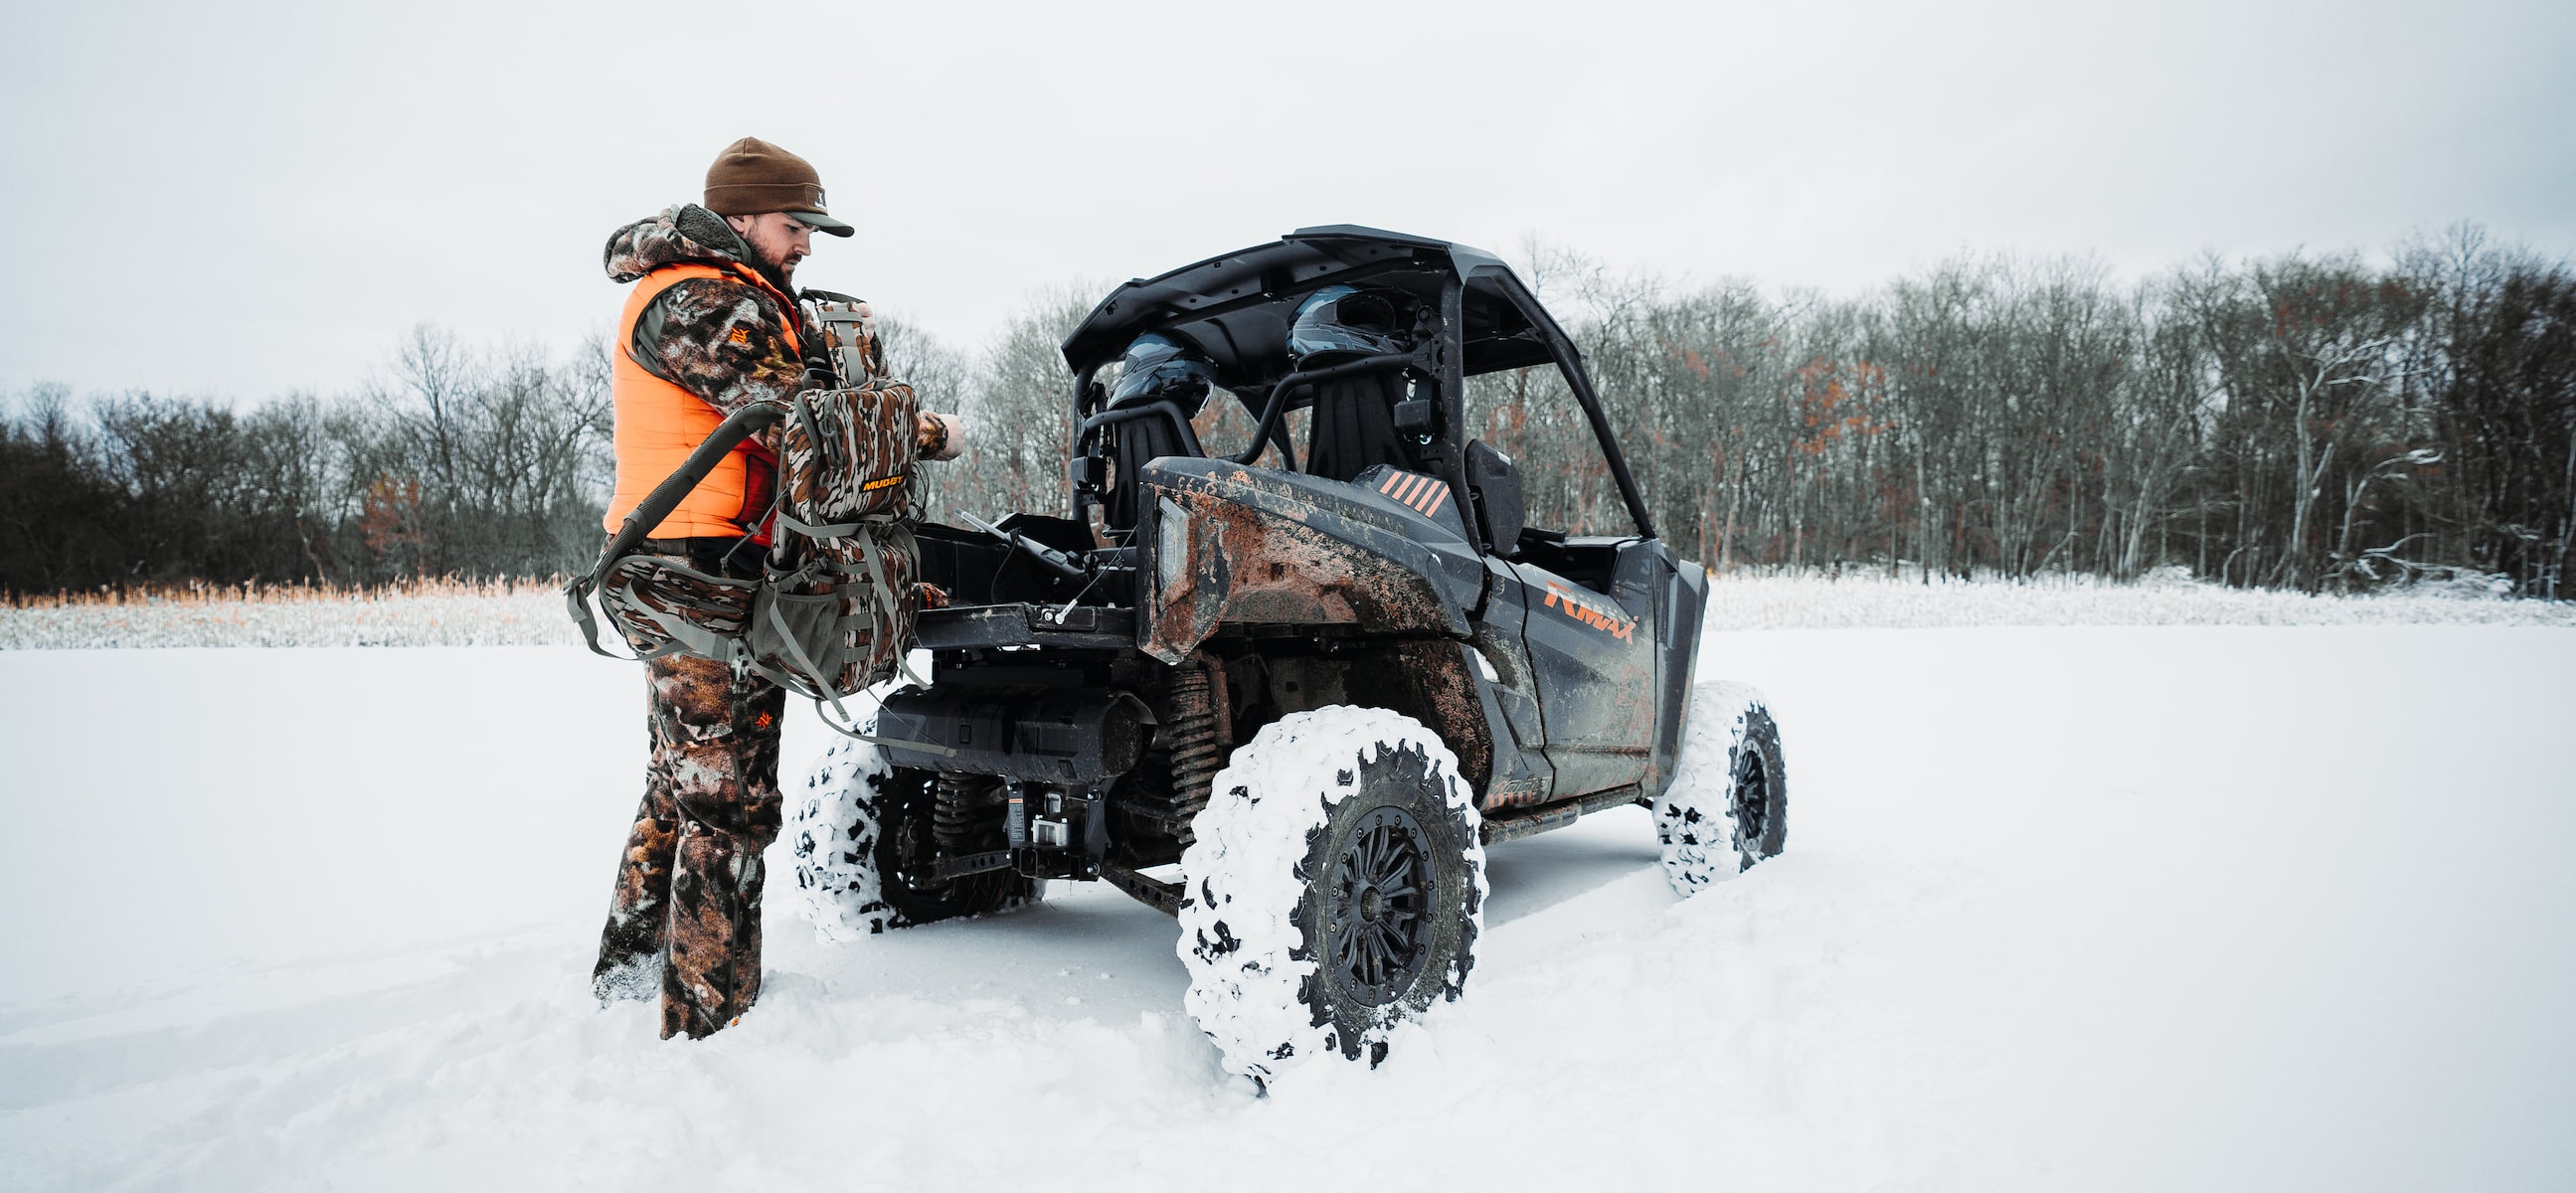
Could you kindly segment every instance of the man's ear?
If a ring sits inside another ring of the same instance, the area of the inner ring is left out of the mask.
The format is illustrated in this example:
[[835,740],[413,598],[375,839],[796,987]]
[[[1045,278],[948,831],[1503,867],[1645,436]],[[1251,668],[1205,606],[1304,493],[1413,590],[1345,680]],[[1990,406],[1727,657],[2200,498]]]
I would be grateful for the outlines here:
[[722,217],[728,225],[738,234],[747,238],[753,224],[753,217],[741,215],[727,215]]

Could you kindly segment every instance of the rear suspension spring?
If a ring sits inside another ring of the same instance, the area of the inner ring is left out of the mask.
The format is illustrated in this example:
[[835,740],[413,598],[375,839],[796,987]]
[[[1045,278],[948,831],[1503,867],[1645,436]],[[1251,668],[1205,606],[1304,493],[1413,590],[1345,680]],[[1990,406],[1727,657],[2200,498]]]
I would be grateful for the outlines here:
[[935,778],[932,817],[933,837],[939,849],[945,854],[953,856],[973,851],[977,805],[982,802],[979,780],[973,776],[941,774]]
[[1184,669],[1173,677],[1170,692],[1171,709],[1164,726],[1171,759],[1173,809],[1185,822],[1208,804],[1214,777],[1223,764],[1224,733],[1228,727],[1220,714],[1218,685],[1224,682],[1222,674],[1212,665]]

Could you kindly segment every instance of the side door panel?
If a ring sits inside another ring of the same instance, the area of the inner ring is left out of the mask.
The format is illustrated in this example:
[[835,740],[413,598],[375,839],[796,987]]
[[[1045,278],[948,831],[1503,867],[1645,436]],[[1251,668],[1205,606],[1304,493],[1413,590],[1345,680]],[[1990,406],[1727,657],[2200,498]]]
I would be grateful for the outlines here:
[[1489,556],[1486,608],[1475,626],[1473,646],[1490,672],[1487,685],[1505,717],[1511,740],[1495,742],[1493,774],[1484,800],[1487,809],[1546,803],[1553,791],[1553,772],[1547,754],[1545,725],[1540,710],[1535,672],[1525,641],[1525,624],[1531,602],[1524,579],[1506,562]]
[[1530,563],[1511,564],[1526,586],[1529,602],[1524,632],[1539,694],[1549,759],[1555,769],[1554,800],[1652,779],[1659,681],[1657,630],[1669,593],[1673,565],[1669,549],[1651,539],[1618,544],[1606,595]]

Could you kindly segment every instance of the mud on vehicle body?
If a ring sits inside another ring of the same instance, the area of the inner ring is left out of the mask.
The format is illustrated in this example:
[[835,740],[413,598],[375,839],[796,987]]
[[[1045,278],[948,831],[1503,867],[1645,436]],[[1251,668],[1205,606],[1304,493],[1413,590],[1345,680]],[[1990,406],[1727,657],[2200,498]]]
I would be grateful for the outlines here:
[[[1192,925],[1193,1009],[1232,1058],[1258,1079],[1296,1043],[1225,1039],[1201,999],[1200,969],[1308,967],[1290,988],[1330,1050],[1376,1058],[1387,1026],[1459,991],[1482,895],[1482,847],[1665,794],[1681,755],[1706,588],[1705,573],[1659,539],[1573,344],[1505,264],[1466,246],[1349,226],[1321,227],[1116,288],[1065,341],[1077,431],[1070,471],[1074,519],[1017,513],[988,528],[920,527],[921,578],[947,590],[950,604],[918,618],[932,683],[888,695],[875,724],[888,761],[930,827],[868,823],[866,840],[913,842],[882,880],[957,890],[980,875],[1104,881]],[[1465,381],[1484,372],[1549,365],[1560,370],[1633,521],[1632,533],[1585,537],[1527,525],[1516,463],[1468,434]],[[1122,353],[1154,334],[1201,363],[1211,402],[1235,399],[1256,428],[1243,451],[1216,455],[1198,440],[1195,404],[1112,385]],[[1296,358],[1288,345],[1301,308],[1351,286],[1408,315],[1382,350]],[[1277,857],[1246,846],[1192,851],[1212,807],[1294,801]],[[1275,914],[1295,929],[1283,951],[1244,961],[1238,925],[1206,914],[1216,900],[1271,900],[1236,920]],[[809,797],[797,849],[820,859],[861,834]],[[1304,794],[1278,792],[1276,759],[1293,749],[1339,751]],[[799,881],[828,901],[839,880],[815,865]],[[1268,772],[1250,770],[1257,738],[1274,751]],[[1020,886],[981,883],[995,906]]]

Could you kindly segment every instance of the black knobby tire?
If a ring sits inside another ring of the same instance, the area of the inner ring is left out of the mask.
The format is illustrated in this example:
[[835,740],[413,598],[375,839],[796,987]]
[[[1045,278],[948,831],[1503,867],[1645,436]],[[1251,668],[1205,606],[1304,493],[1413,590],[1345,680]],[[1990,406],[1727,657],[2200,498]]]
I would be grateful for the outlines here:
[[[836,941],[963,916],[992,912],[1038,896],[1038,884],[1009,871],[995,871],[934,884],[917,876],[930,855],[934,781],[930,773],[893,766],[880,747],[852,740],[835,743],[818,762],[799,796],[791,802],[787,833],[793,854],[800,909],[824,939]],[[1003,844],[998,829],[978,848],[998,848]]]
[[1715,681],[1694,687],[1677,775],[1664,794],[1652,802],[1667,878],[1677,892],[1685,897],[1744,871],[1784,850],[1787,831],[1787,778],[1779,730],[1760,691],[1743,684]]
[[1761,861],[1776,856],[1784,849],[1787,827],[1787,790],[1779,730],[1767,709],[1757,706],[1748,711],[1744,742],[1736,751],[1731,772],[1730,808],[1735,818],[1733,842],[1744,869]]
[[1457,998],[1472,962],[1481,892],[1473,890],[1465,854],[1476,845],[1475,826],[1445,808],[1445,774],[1418,743],[1406,743],[1359,764],[1355,793],[1333,806],[1323,831],[1314,834],[1300,870],[1310,876],[1296,918],[1317,966],[1301,999],[1319,1020],[1328,1020],[1344,1057],[1382,1060],[1386,1044],[1371,1032],[1392,1016],[1418,1015],[1436,1002]]
[[1193,975],[1187,1005],[1234,1069],[1265,1084],[1292,1061],[1326,1051],[1374,1065],[1385,1058],[1394,1028],[1460,996],[1471,969],[1485,888],[1479,818],[1451,751],[1418,722],[1388,711],[1336,707],[1288,716],[1261,731],[1216,779],[1216,797],[1194,823],[1197,840],[1183,858],[1182,957]]

